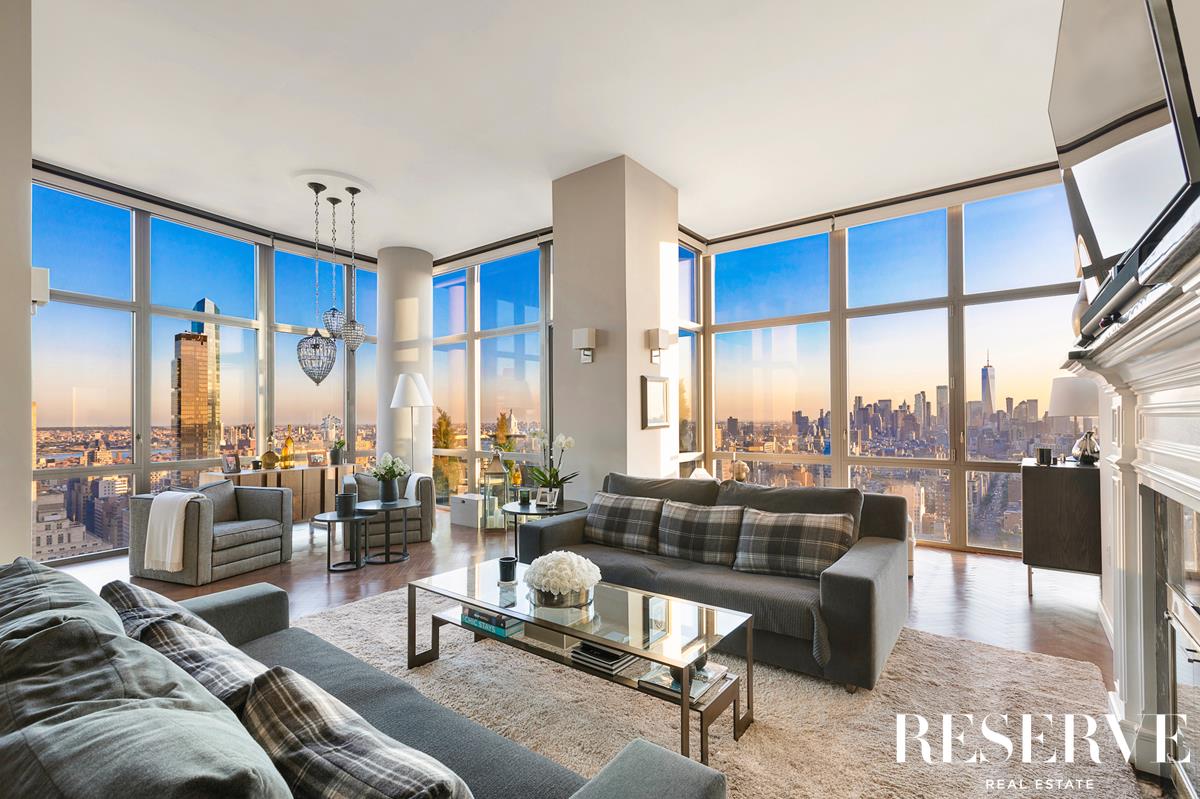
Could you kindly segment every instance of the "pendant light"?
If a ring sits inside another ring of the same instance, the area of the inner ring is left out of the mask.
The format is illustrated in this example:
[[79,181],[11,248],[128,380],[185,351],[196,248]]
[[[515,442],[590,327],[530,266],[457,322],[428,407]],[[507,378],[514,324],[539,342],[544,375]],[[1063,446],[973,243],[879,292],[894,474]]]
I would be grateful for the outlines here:
[[322,183],[311,182],[307,185],[314,193],[314,315],[317,326],[311,333],[300,340],[297,345],[297,356],[300,367],[317,386],[330,374],[336,359],[337,349],[335,341],[327,336],[321,334],[320,326],[319,271],[319,196],[326,188]]
[[323,315],[324,326],[331,338],[336,339],[341,337],[345,319],[343,312],[337,308],[337,274],[338,266],[336,262],[336,210],[341,198],[334,196],[329,196],[326,201],[331,205],[332,227],[332,236],[331,245],[334,257],[331,263],[332,305]]
[[346,192],[350,195],[351,267],[352,279],[347,287],[347,311],[350,317],[342,327],[342,337],[346,347],[350,351],[355,351],[364,343],[366,336],[365,326],[356,320],[357,310],[357,275],[355,259],[356,255],[356,196],[361,190],[356,187],[347,187]]

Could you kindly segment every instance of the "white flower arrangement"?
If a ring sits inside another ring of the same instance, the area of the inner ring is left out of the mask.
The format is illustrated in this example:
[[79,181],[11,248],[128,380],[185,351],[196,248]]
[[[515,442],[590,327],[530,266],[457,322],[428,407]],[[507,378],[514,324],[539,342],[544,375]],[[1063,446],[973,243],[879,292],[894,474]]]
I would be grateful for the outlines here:
[[402,459],[394,457],[390,453],[385,452],[371,470],[372,475],[379,481],[398,479],[410,473],[411,469]]
[[588,591],[601,580],[600,570],[593,562],[575,553],[567,551],[555,551],[534,559],[524,574],[525,583],[534,589],[557,595]]

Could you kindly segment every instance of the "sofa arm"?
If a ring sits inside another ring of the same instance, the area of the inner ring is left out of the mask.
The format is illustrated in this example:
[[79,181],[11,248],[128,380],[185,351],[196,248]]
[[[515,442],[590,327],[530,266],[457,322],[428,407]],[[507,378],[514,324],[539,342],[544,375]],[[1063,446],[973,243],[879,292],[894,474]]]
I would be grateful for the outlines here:
[[525,522],[519,526],[517,551],[520,562],[529,563],[539,556],[564,547],[583,543],[584,527],[588,511],[585,509],[560,515]]
[[726,799],[725,774],[642,739],[635,739],[613,758],[597,775],[570,797],[570,799]]
[[358,483],[353,474],[348,475],[343,475],[341,482],[341,492],[346,493],[352,493],[357,495],[358,491]]
[[285,590],[267,583],[258,583],[184,600],[180,604],[217,628],[232,645],[238,646],[271,633],[286,629],[290,626],[288,595]]
[[867,537],[860,539],[838,560],[820,575],[821,614],[827,627],[831,656],[825,668],[825,676],[829,679],[867,688],[873,687],[908,615],[907,547],[905,541],[889,538]]

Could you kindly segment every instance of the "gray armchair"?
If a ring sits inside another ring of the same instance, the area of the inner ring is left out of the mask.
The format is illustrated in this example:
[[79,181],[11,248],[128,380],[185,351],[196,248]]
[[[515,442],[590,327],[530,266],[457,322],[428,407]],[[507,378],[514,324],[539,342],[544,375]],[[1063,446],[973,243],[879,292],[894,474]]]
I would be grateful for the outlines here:
[[147,526],[153,495],[136,495],[130,499],[130,531],[129,568],[132,576],[191,585],[202,585],[264,567],[290,561],[292,556],[292,492],[290,488],[236,486],[227,480],[197,489],[203,496],[188,502],[185,512],[183,569],[177,573],[144,568]]
[[[428,475],[414,472],[400,479],[400,497],[413,496],[420,502],[420,510],[410,510],[408,514],[408,542],[429,541],[432,535],[435,508],[433,479]],[[356,493],[359,501],[379,500],[380,496],[379,480],[363,471],[343,477],[342,492]],[[368,523],[369,547],[385,546],[385,518],[380,515]],[[397,542],[396,536],[402,532],[402,523],[398,515],[394,515],[392,521],[393,543]],[[409,491],[411,481],[415,481],[414,492]]]

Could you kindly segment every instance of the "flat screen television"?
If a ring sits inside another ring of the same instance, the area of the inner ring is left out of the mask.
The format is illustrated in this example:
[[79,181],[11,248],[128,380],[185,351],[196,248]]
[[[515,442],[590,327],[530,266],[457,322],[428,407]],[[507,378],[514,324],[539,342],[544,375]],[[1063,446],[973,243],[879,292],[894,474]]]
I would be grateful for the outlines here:
[[1195,98],[1187,69],[1190,62],[1195,80],[1200,83],[1200,0],[1064,0],[1049,105],[1049,116],[1073,222],[1080,265],[1100,283],[1081,322],[1086,341],[1139,288],[1138,270],[1144,275],[1165,235],[1200,194],[1200,139]]

